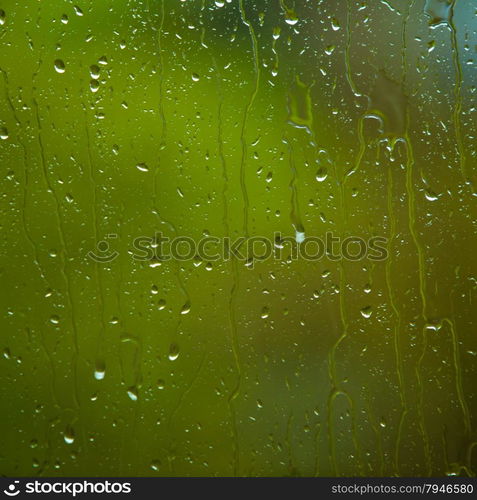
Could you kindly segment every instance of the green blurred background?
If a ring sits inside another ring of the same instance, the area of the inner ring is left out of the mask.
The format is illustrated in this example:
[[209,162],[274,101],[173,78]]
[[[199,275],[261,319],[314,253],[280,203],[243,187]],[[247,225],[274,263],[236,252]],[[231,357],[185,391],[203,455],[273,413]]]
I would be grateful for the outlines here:
[[[477,154],[476,85],[477,9],[472,1],[412,0],[225,0],[0,0],[0,155],[2,167],[1,214],[1,419],[0,474],[18,476],[153,476],[474,475],[477,470],[476,432]],[[262,236],[306,234],[389,238],[386,261],[268,260],[249,267],[238,261],[138,262],[131,256],[134,237],[154,235],[157,230],[169,236]],[[86,254],[111,233],[119,236],[107,241],[120,256],[109,264],[94,263]]]

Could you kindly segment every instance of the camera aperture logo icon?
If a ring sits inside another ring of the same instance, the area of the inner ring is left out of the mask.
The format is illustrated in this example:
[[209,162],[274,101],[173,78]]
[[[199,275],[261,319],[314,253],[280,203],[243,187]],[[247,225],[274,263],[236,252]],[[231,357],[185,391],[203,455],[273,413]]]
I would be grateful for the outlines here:
[[20,491],[17,487],[17,486],[19,483],[18,479],[8,486],[8,488],[4,490],[5,495],[10,496],[8,497],[13,497],[17,496],[20,492]]

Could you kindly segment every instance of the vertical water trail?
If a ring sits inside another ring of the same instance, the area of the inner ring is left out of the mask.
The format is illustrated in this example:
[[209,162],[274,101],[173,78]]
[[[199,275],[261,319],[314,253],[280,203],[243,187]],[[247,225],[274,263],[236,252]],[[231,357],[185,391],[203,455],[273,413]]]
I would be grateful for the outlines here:
[[[100,231],[97,209],[98,205],[97,200],[97,191],[98,183],[96,178],[92,153],[92,144],[90,138],[88,123],[88,114],[85,106],[83,104],[86,143],[87,149],[88,168],[89,178],[92,188],[92,211],[94,240],[98,244]],[[94,264],[95,273],[99,291],[98,298],[100,313],[100,320],[101,326],[97,344],[97,357],[102,357],[103,353],[104,340],[107,327],[104,315],[105,315],[105,300],[104,287],[101,270],[100,269],[99,262],[95,261]]]
[[462,375],[459,351],[459,339],[454,324],[455,323],[446,317],[442,322],[448,324],[451,333],[452,347],[453,352],[452,355],[455,373],[455,380],[456,390],[464,421],[464,431],[467,439],[469,439],[471,434],[471,422],[469,410],[465,397],[462,380]]
[[[333,405],[334,401],[338,395],[343,395],[347,400],[350,406],[350,411],[352,422],[352,436],[353,444],[357,453],[358,467],[362,473],[361,449],[357,437],[356,418],[354,404],[353,400],[346,390],[341,388],[336,374],[336,353],[340,345],[348,338],[349,330],[349,324],[347,316],[345,300],[346,280],[343,256],[340,255],[339,268],[340,277],[339,282],[339,303],[340,317],[342,328],[342,333],[331,348],[328,357],[328,369],[331,388],[328,400],[328,432],[331,461],[335,476],[338,475],[336,459],[335,438],[333,428]],[[334,171],[340,195],[341,215],[341,227],[340,231],[342,241],[345,236],[348,222],[348,212],[346,208],[345,189],[344,182],[341,182],[335,165]]]
[[389,222],[389,234],[388,243],[389,255],[385,267],[385,276],[388,293],[389,301],[396,322],[393,328],[394,333],[393,340],[397,376],[399,388],[399,394],[401,405],[401,413],[395,446],[395,454],[394,458],[395,472],[399,476],[399,454],[402,437],[402,430],[403,424],[408,412],[407,404],[405,394],[404,377],[404,373],[400,342],[400,338],[402,322],[401,314],[398,308],[393,289],[392,281],[393,253],[393,243],[396,237],[396,222],[394,214],[393,201],[393,169],[388,165],[387,202],[387,206]]
[[66,263],[67,261],[67,249],[63,224],[58,196],[52,186],[49,178],[42,135],[43,129],[40,117],[39,108],[36,98],[33,96],[33,103],[38,132],[38,141],[40,152],[40,157],[45,183],[48,190],[51,194],[55,203],[55,214],[58,226],[58,232],[62,246],[61,259],[61,274],[66,286],[66,294],[67,302],[69,307],[73,333],[73,360],[72,364],[73,380],[73,399],[75,406],[79,411],[80,408],[78,392],[79,383],[77,373],[79,357],[78,335],[75,314],[75,310],[72,298],[72,293],[70,281]]
[[291,176],[289,187],[291,191],[290,210],[290,220],[295,230],[298,243],[299,243],[298,239],[304,237],[305,232],[300,213],[299,200],[297,189],[297,180],[298,174],[295,163],[293,146],[288,138],[284,137],[282,141],[287,145],[289,154],[289,161]]
[[[363,95],[358,90],[353,78],[351,68],[350,60],[351,38],[351,15],[352,11],[351,6],[351,0],[347,0],[347,11],[346,34],[346,44],[344,53],[345,59],[345,64],[346,78],[352,92],[355,97],[362,97]],[[366,144],[364,136],[364,122],[365,116],[364,114],[359,117],[357,128],[357,132],[359,144],[359,149],[354,166],[349,169],[343,181],[345,184],[350,176],[356,173],[359,169],[365,153],[366,148]]]
[[462,101],[462,89],[463,79],[457,35],[457,31],[454,20],[454,10],[458,0],[453,0],[451,6],[451,13],[449,23],[451,34],[451,42],[455,75],[455,80],[454,91],[455,101],[453,113],[453,118],[456,142],[458,151],[460,168],[462,177],[465,184],[468,184],[470,180],[467,174],[465,149],[462,136],[461,123]]
[[239,5],[241,20],[248,29],[252,45],[254,64],[255,77],[254,88],[246,105],[242,123],[241,132],[242,155],[240,165],[240,181],[244,206],[244,216],[243,232],[245,237],[247,238],[249,233],[248,221],[249,207],[249,200],[246,185],[245,168],[246,166],[248,149],[245,134],[250,111],[253,105],[259,90],[260,78],[260,70],[257,38],[253,27],[251,21],[248,20],[245,10],[243,0],[239,0]]
[[[231,420],[234,446],[233,452],[234,456],[234,475],[237,476],[240,468],[240,454],[238,433],[234,403],[240,392],[242,380],[242,372],[239,353],[237,322],[235,315],[237,297],[239,286],[239,280],[238,265],[235,256],[231,255],[230,263],[232,278],[232,286],[230,292],[228,307],[229,311],[229,326],[231,338],[231,345],[235,368],[237,375],[237,381],[235,386],[230,393],[228,399],[228,403]],[[229,176],[224,152],[223,131],[223,107],[224,97],[222,85],[222,78],[215,57],[213,60],[217,76],[218,98],[218,108],[217,112],[218,124],[218,131],[217,140],[219,157],[222,168],[222,179],[223,185],[222,192],[223,214],[222,222],[224,229],[224,233],[227,238],[231,237],[229,222],[228,203]]]
[[[406,130],[404,140],[406,151],[407,162],[406,167],[406,187],[408,203],[409,221],[409,230],[418,255],[418,266],[419,292],[422,306],[421,313],[424,323],[427,323],[427,306],[426,293],[425,270],[425,260],[423,252],[416,233],[416,219],[415,200],[413,188],[414,182],[414,157],[412,144],[409,134],[409,110],[408,108]],[[424,451],[428,475],[430,476],[432,472],[432,468],[430,454],[429,439],[425,425],[424,414],[424,390],[421,373],[422,371],[422,363],[426,353],[427,347],[427,338],[426,325],[424,324],[422,331],[422,340],[423,344],[421,353],[416,364],[415,371],[418,386],[419,402],[418,414],[419,416],[419,427],[422,435],[424,446]]]
[[[158,154],[158,163],[154,172],[152,187],[152,212],[158,220],[160,225],[164,225],[170,229],[175,239],[179,235],[175,225],[169,220],[164,219],[160,214],[158,196],[158,176],[161,164],[161,151],[165,148],[167,137],[167,122],[165,117],[163,89],[164,81],[164,66],[163,55],[162,38],[165,16],[165,0],[161,1],[161,18],[157,37],[160,69],[159,76],[159,111],[162,123],[161,139]],[[190,296],[186,288],[181,275],[181,269],[177,260],[173,258],[173,271],[180,289],[185,301],[182,309],[190,309],[191,305]],[[183,314],[179,314],[179,318],[175,329],[176,335],[181,326]]]
[[[26,217],[26,211],[28,194],[29,180],[28,160],[26,147],[23,141],[18,136],[18,140],[23,152],[22,158],[23,164],[23,179],[24,177],[23,189],[22,206],[21,213],[23,229],[25,237],[32,249],[34,257],[35,264],[39,270],[40,276],[45,283],[49,286],[43,269],[40,264],[38,246],[34,241],[28,228]],[[14,119],[19,131],[22,129],[22,125],[20,119],[19,119],[9,93],[9,82],[7,72],[0,67],[0,71],[2,74],[4,79],[5,99]]]

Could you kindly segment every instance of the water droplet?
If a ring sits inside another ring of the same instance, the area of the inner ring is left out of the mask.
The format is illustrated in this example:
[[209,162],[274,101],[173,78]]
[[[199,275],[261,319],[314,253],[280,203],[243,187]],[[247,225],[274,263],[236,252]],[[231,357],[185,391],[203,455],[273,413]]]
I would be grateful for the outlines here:
[[170,345],[168,357],[170,359],[168,360],[174,361],[178,358],[179,354],[179,348],[177,344],[173,343]]
[[58,316],[56,315],[52,315],[50,318],[50,322],[55,325],[59,324],[59,320],[60,320]]
[[301,231],[296,231],[296,233],[295,238],[297,243],[302,243],[305,239],[305,233]]
[[316,179],[318,182],[322,182],[325,181],[328,175],[327,169],[324,167],[323,167],[319,169],[316,174]]
[[160,299],[158,302],[158,309],[160,310],[164,310],[166,306],[166,301],[164,299]]
[[368,319],[371,317],[373,311],[371,306],[368,306],[360,310],[362,317]]
[[200,78],[198,74],[196,73],[192,73],[192,77],[191,75],[193,81],[196,82],[200,80]]
[[152,470],[157,471],[158,471],[161,465],[161,461],[159,460],[153,460],[150,466]]
[[135,387],[130,387],[127,391],[128,397],[133,401],[137,401],[138,399],[138,395],[137,388]]
[[293,26],[297,24],[298,22],[298,18],[294,11],[290,10],[288,10],[285,17],[285,22],[290,25]]
[[105,365],[103,362],[99,361],[96,363],[94,374],[94,378],[97,380],[103,380],[105,376]]
[[333,31],[338,31],[341,27],[339,22],[336,18],[332,18],[331,23],[331,24]]
[[6,127],[1,127],[0,130],[0,139],[4,140],[8,139],[9,136],[8,131]]
[[439,196],[435,193],[432,191],[428,189],[426,189],[425,192],[425,198],[429,201],[434,201],[438,200]]
[[163,379],[159,379],[157,383],[157,386],[159,390],[163,390],[165,387],[165,381]]
[[261,313],[261,318],[263,319],[267,319],[269,316],[269,308],[265,306],[262,310]]
[[6,14],[4,10],[0,9],[0,25],[3,25],[5,22],[6,18]]
[[189,313],[191,309],[191,305],[190,302],[186,302],[183,306],[180,312],[180,314],[185,315]]
[[90,72],[91,78],[96,79],[98,79],[100,75],[100,68],[96,65],[91,65],[90,68]]
[[68,426],[65,431],[64,434],[64,440],[66,444],[73,444],[75,440],[75,434],[74,429],[70,426]]
[[60,59],[56,59],[54,62],[54,67],[56,71],[56,72],[61,74],[65,72],[65,66],[64,62]]
[[136,165],[136,167],[137,169],[143,172],[147,172],[149,171],[149,167],[144,163],[140,163]]

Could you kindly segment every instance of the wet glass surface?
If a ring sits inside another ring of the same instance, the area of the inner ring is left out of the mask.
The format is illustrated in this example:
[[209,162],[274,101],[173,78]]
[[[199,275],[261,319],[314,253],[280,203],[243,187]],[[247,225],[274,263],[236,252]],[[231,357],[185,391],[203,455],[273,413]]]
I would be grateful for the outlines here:
[[[0,156],[2,167],[1,214],[1,430],[0,472],[5,475],[200,476],[474,475],[476,471],[477,287],[477,145],[476,94],[477,6],[474,1],[426,0],[335,1],[327,0],[171,0],[0,1]],[[252,251],[215,257],[214,248],[241,239],[258,243]],[[359,253],[341,244],[347,238],[380,241],[380,251]],[[168,259],[158,241],[160,237],[177,242],[175,257]],[[320,259],[311,255],[328,234],[337,239],[337,255],[328,239]],[[293,253],[309,239],[306,256]]]

